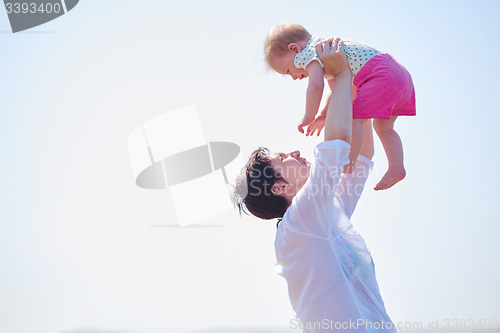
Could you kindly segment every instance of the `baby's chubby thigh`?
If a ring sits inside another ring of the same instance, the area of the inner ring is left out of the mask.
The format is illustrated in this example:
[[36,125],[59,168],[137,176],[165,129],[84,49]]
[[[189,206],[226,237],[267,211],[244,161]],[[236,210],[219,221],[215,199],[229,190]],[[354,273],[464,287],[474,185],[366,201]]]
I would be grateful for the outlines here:
[[402,90],[403,83],[398,77],[387,72],[383,71],[384,72],[375,72],[371,73],[358,83],[353,101],[353,119],[368,119],[373,118],[390,119],[392,111]]
[[393,63],[391,67],[390,75],[393,86],[394,91],[398,93],[398,96],[394,104],[394,108],[393,115],[415,115],[415,92],[411,75],[410,74],[403,65],[399,64],[396,60],[393,59]]

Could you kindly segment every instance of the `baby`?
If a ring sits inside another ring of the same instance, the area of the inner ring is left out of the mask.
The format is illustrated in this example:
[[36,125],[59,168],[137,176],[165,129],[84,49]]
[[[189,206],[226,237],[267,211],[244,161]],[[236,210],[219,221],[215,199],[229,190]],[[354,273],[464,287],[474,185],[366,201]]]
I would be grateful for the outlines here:
[[[401,140],[394,128],[394,123],[398,116],[416,116],[415,95],[411,76],[406,69],[391,56],[363,43],[351,40],[343,40],[343,48],[348,58],[353,77],[353,89],[356,95],[353,101],[353,133],[349,158],[350,162],[344,169],[344,173],[352,173],[364,139],[363,123],[369,119],[373,119],[373,126],[382,143],[388,159],[388,170],[374,189],[379,190],[388,189],[404,178],[406,174],[403,162],[403,150]],[[291,76],[294,80],[298,79],[309,78],[306,96],[306,110],[298,126],[299,132],[304,133],[303,127],[308,126],[306,135],[319,134],[324,126],[328,104],[318,112],[324,88],[324,78],[326,78],[331,90],[333,83],[333,77],[325,77],[323,70],[323,65],[315,50],[315,46],[325,39],[312,36],[304,27],[295,24],[285,23],[271,29],[267,35],[264,46],[265,60],[268,66],[278,73]],[[331,100],[329,95],[327,101]]]

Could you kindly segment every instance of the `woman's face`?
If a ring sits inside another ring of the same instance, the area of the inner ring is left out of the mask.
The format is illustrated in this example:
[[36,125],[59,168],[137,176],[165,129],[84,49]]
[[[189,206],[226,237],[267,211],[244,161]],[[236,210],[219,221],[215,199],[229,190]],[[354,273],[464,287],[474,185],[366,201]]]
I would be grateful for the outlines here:
[[281,176],[291,187],[292,194],[296,193],[303,187],[309,176],[309,171],[311,163],[304,158],[300,156],[300,152],[298,150],[287,153],[270,153],[270,162],[274,170],[278,172]]

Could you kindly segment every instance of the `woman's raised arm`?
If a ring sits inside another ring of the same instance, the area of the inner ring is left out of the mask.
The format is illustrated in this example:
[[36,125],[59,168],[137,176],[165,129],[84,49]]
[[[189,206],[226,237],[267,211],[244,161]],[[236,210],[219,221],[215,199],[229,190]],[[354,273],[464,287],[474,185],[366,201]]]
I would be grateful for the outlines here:
[[352,82],[352,74],[343,47],[343,42],[338,38],[327,40],[316,46],[316,50],[320,58],[324,65],[324,72],[325,76],[334,76],[335,78],[325,122],[325,141],[340,139],[350,144],[352,135],[352,96],[351,92]]

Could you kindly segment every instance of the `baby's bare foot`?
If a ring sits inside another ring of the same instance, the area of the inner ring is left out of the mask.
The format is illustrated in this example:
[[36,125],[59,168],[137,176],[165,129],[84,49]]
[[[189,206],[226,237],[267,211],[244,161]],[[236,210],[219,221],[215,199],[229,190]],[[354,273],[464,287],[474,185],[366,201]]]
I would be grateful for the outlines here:
[[345,165],[343,169],[343,173],[346,174],[350,174],[354,172],[355,168],[355,162],[350,162],[350,163]]
[[390,168],[385,174],[379,183],[375,186],[374,190],[383,190],[387,189],[391,187],[400,181],[405,178],[406,172],[403,166],[399,168]]

